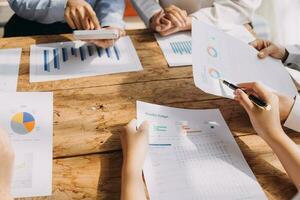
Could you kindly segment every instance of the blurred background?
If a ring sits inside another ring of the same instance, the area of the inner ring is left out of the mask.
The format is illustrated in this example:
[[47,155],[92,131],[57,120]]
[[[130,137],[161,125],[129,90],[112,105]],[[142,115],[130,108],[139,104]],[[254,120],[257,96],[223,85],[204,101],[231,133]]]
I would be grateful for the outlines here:
[[[284,45],[291,44],[300,44],[300,0],[263,0],[262,4],[254,18],[253,23],[259,38],[271,39],[276,42]],[[130,0],[126,0],[126,7],[125,18],[127,29],[141,29],[145,28],[144,24],[136,14],[130,3]],[[13,11],[10,9],[6,0],[0,0],[0,38],[3,33],[3,28],[5,24],[13,14]]]

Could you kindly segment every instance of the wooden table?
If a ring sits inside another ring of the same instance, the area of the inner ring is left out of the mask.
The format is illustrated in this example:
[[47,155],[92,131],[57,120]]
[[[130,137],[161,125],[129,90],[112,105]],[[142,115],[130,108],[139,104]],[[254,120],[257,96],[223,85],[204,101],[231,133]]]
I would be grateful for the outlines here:
[[[124,125],[136,115],[135,105],[137,100],[183,108],[195,108],[200,109],[219,108],[229,126],[247,161],[267,195],[271,199],[289,199],[296,194],[296,189],[290,181],[278,160],[266,143],[256,135],[250,124],[247,116],[240,106],[230,100],[206,94],[195,87],[193,80],[191,67],[186,67],[170,69],[153,35],[147,30],[138,30],[129,32],[144,68],[143,72],[136,72],[83,78],[41,83],[29,83],[29,48],[31,44],[65,41],[72,39],[70,35],[23,37],[17,38],[0,39],[0,48],[23,47],[22,60],[19,74],[18,91],[54,91],[54,124],[53,194],[51,197],[35,198],[31,199],[105,199],[109,200],[120,199],[120,188],[122,156],[120,141],[118,135]],[[300,145],[300,135],[289,130],[289,135]]]

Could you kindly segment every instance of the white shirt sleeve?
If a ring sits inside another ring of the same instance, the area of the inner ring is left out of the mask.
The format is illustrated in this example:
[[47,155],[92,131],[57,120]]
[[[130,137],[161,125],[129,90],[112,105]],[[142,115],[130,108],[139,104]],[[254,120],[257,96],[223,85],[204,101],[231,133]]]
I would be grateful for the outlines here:
[[295,100],[293,107],[284,125],[284,126],[294,130],[298,132],[300,132],[300,96],[298,95]]
[[294,64],[300,67],[300,45],[290,45],[292,46],[287,46],[286,48],[289,53],[289,55],[287,59],[284,64],[286,65],[293,64]]
[[242,25],[251,22],[255,11],[261,4],[261,0],[215,0],[212,7],[204,8],[192,14],[197,19],[209,24],[215,25],[220,28],[224,30],[231,29],[232,25]]
[[153,15],[162,10],[162,8],[156,0],[131,0],[132,4],[147,27],[149,27],[149,22]]

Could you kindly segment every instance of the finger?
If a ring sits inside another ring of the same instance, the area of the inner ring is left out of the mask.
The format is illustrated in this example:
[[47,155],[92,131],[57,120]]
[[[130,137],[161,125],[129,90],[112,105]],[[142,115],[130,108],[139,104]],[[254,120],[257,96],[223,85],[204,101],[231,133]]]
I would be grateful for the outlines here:
[[82,28],[80,21],[78,18],[78,14],[77,16],[76,11],[72,10],[71,13],[71,17],[74,23],[75,23],[76,29],[81,30]]
[[77,13],[80,19],[80,22],[82,26],[85,30],[88,30],[89,29],[89,25],[87,15],[86,17],[85,11],[83,7],[81,7],[77,9]]
[[269,46],[261,50],[258,55],[260,58],[264,58],[273,54],[276,53],[277,49],[274,45],[270,45],[272,46]]
[[95,27],[93,23],[88,19],[89,27],[90,25],[90,30],[95,30]]
[[170,35],[179,31],[179,28],[178,27],[175,27],[171,28],[163,32],[160,32],[160,35],[165,36]]
[[129,133],[135,133],[137,130],[137,121],[135,118],[133,119],[127,124],[125,128],[128,134]]
[[93,24],[95,28],[95,29],[99,29],[101,28],[100,25],[99,21],[96,14],[90,5],[88,5],[84,8],[87,10],[87,14],[89,15],[90,19]]
[[251,110],[254,106],[254,105],[251,101],[246,93],[240,89],[239,88],[236,92],[239,103],[242,105],[247,112],[251,111]]
[[270,99],[269,97],[270,97],[272,93],[266,89],[263,85],[257,82],[251,82],[249,83],[244,83],[238,84],[238,86],[244,88],[248,89],[252,89],[257,95],[267,101],[271,100]]
[[263,40],[258,39],[254,41],[249,44],[259,51],[263,48],[264,48],[264,44]]
[[177,11],[173,10],[169,13],[172,13],[177,19],[181,24],[181,27],[184,27],[186,25],[187,17],[186,17],[182,15],[181,16],[181,11]]
[[159,32],[160,30],[161,32],[161,19],[163,18],[164,14],[163,10],[159,12],[158,17],[157,15],[154,19],[154,25],[155,27],[154,26],[155,31]]
[[70,15],[69,8],[67,8],[65,13],[65,17],[66,21],[71,28],[71,29],[75,29],[76,28],[75,24],[72,19]]
[[180,27],[182,26],[180,20],[181,19],[178,19],[173,13],[169,13],[168,12],[167,17],[175,26]]
[[172,24],[170,20],[169,20],[164,17],[161,19],[161,21],[162,23],[160,27],[160,31],[157,32],[163,32],[171,28],[172,28]]
[[149,122],[148,121],[144,121],[139,127],[138,130],[140,133],[144,133],[148,134],[149,130]]

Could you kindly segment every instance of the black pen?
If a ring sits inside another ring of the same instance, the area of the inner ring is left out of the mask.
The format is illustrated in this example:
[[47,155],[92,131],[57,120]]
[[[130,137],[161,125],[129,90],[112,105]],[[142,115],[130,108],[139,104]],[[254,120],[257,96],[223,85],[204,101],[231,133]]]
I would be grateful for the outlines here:
[[[266,102],[259,98],[251,94],[250,95],[246,93],[251,101],[252,102],[257,106],[260,108],[268,111],[271,110],[271,105],[268,105]],[[225,85],[229,87],[230,89],[235,90],[240,89],[244,91],[243,89],[235,85],[224,80],[220,79],[220,83],[221,82]]]

